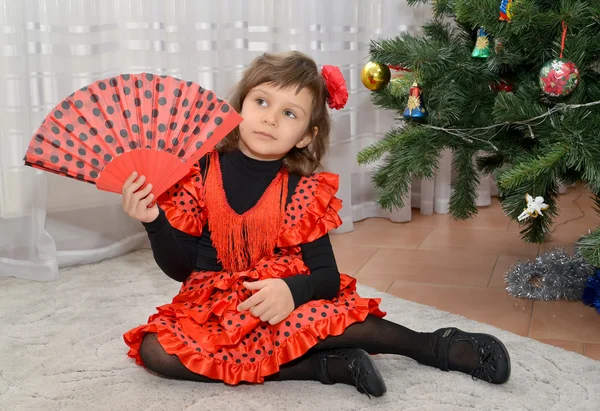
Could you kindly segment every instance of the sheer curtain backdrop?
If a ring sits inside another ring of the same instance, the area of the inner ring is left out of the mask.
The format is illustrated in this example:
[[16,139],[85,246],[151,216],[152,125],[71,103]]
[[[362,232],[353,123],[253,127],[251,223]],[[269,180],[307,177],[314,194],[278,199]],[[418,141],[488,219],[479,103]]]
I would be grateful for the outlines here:
[[[0,88],[0,267],[0,275],[39,280],[58,279],[58,267],[97,261],[148,245],[142,225],[122,213],[119,195],[101,192],[91,185],[24,167],[21,161],[31,136],[50,109],[73,91],[94,81],[121,73],[149,71],[195,81],[225,96],[246,65],[264,51],[300,50],[312,56],[320,64],[334,64],[340,67],[348,84],[350,99],[345,109],[333,113],[334,126],[330,153],[325,163],[327,169],[340,175],[340,196],[344,202],[342,232],[353,230],[353,221],[376,216],[398,221],[410,221],[410,198],[405,208],[391,213],[377,208],[371,181],[372,167],[359,167],[356,161],[358,151],[380,138],[393,124],[392,114],[375,108],[371,103],[369,92],[360,82],[360,69],[368,60],[369,39],[394,36],[404,31],[417,32],[430,14],[429,9],[408,7],[405,1],[390,0],[64,0],[0,0]],[[434,181],[414,181],[412,205],[426,213],[447,211],[451,174],[449,154],[442,163],[441,172]],[[483,188],[482,204],[489,200],[489,189]]]

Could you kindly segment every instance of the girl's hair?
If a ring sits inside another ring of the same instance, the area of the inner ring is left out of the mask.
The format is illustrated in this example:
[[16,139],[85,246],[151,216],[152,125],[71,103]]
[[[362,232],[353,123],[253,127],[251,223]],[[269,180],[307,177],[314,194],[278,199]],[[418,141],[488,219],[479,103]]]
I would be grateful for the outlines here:
[[[311,91],[313,96],[311,115],[308,126],[305,132],[312,134],[314,127],[318,127],[318,133],[307,147],[300,149],[295,147],[284,157],[283,162],[290,172],[304,176],[311,173],[321,166],[320,162],[329,147],[329,135],[331,126],[327,105],[328,94],[325,82],[314,60],[307,55],[297,51],[289,51],[280,53],[265,53],[254,60],[244,72],[242,78],[232,91],[231,95],[227,100],[237,112],[241,112],[243,102],[250,90],[260,84],[267,83],[281,88],[296,87],[298,93],[305,87]],[[238,148],[239,136],[239,127],[237,127],[215,147],[218,152],[229,152]]]

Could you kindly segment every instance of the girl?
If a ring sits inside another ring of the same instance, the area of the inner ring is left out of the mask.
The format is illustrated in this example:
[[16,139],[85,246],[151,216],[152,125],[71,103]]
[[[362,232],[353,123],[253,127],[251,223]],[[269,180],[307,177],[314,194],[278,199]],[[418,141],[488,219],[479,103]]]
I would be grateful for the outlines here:
[[444,328],[431,333],[419,333],[383,319],[385,313],[379,310],[380,300],[359,297],[355,279],[338,272],[328,232],[342,223],[337,213],[342,203],[336,196],[338,177],[326,172],[314,173],[329,144],[330,121],[326,103],[341,109],[348,95],[339,69],[326,65],[321,75],[313,59],[299,52],[261,55],[248,67],[229,101],[245,120],[210,153],[191,169],[188,175],[163,195],[152,208],[151,185],[142,188],[145,178],[134,173],[123,186],[123,207],[129,215],[145,224],[157,264],[170,277],[183,284],[171,303],[157,308],[157,312],[147,322],[123,335],[130,349],[128,355],[152,371],[171,378],[232,384],[282,380],[314,380],[327,384],[348,383],[369,396],[383,396],[387,388],[369,353],[401,354],[439,369],[460,371],[492,383],[505,383],[510,376],[510,361],[505,346],[493,336],[468,333],[455,328]]

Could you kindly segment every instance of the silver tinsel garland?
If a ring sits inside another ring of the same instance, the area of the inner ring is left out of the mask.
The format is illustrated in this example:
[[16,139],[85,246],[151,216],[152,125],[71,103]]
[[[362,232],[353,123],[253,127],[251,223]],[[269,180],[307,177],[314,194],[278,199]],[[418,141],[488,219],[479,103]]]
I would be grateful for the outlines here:
[[542,300],[558,300],[562,299],[573,300],[581,300],[587,278],[594,273],[595,268],[584,261],[580,255],[571,256],[563,248],[555,248],[537,257],[534,261],[519,262],[510,268],[505,277],[506,288],[509,294],[515,297]]

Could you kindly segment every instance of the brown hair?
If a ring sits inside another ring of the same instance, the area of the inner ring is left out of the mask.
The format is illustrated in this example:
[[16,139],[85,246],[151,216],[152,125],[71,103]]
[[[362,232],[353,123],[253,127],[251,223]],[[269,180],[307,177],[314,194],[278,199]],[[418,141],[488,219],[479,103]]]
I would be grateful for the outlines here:
[[[244,72],[242,78],[232,91],[231,95],[227,100],[237,112],[241,112],[243,102],[250,90],[260,84],[267,83],[282,88],[297,87],[297,92],[307,87],[313,93],[312,110],[306,133],[313,133],[314,127],[318,127],[318,132],[309,145],[301,149],[295,147],[284,157],[283,162],[290,172],[304,176],[311,173],[321,166],[320,161],[326,153],[329,145],[330,119],[327,107],[327,89],[323,78],[314,60],[307,55],[297,51],[289,51],[280,53],[265,53],[254,60]],[[239,127],[237,127],[215,147],[218,152],[229,152],[238,149]]]

